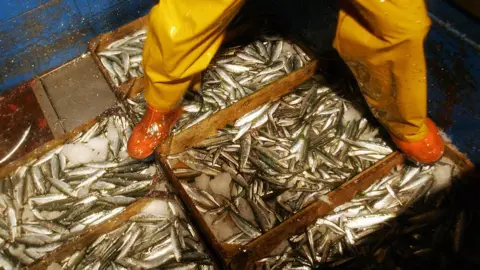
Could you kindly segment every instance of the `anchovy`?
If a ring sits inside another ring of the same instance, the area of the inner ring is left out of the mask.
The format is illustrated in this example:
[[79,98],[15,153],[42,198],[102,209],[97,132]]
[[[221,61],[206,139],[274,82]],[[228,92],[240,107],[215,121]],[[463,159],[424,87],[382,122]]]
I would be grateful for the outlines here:
[[[131,268],[140,267],[147,269],[171,269],[187,267],[196,269],[205,265],[208,269],[214,269],[213,264],[206,252],[205,248],[190,225],[189,221],[185,218],[185,214],[175,200],[153,200],[152,205],[157,201],[162,203],[148,212],[141,212],[128,220],[120,227],[99,237],[96,241],[80,251],[73,254],[61,262],[63,266],[75,267],[75,269],[87,269],[93,264],[100,269],[108,268],[113,265],[120,265]],[[161,216],[172,207],[177,210],[172,212],[161,221],[157,219],[144,219],[143,217]],[[141,216],[142,222],[137,222]]]
[[120,83],[126,82],[128,79],[143,76],[143,69],[141,68],[142,56],[142,52],[146,35],[146,31],[142,29],[130,35],[111,43],[103,50],[97,53],[99,56],[102,64],[108,72],[109,76],[118,87]]
[[14,146],[5,156],[0,159],[0,164],[3,163],[9,159],[18,149],[24,142],[28,136],[31,128],[31,125],[29,125],[29,126],[23,133],[19,140]]

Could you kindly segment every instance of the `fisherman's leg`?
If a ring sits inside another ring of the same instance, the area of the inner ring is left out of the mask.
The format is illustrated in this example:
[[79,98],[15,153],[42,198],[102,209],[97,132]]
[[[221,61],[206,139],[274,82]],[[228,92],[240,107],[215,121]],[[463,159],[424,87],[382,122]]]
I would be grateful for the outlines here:
[[168,134],[181,113],[177,107],[186,91],[200,72],[206,68],[222,43],[225,29],[243,4],[242,0],[163,0],[153,7],[149,15],[149,21],[147,37],[144,48],[143,59],[143,64],[145,72],[145,96],[148,106],[147,112],[142,120],[135,128],[129,140],[128,149],[129,154],[135,158],[144,158],[151,154],[156,147]]
[[341,6],[334,46],[350,68],[356,77],[362,92],[373,113],[388,130],[397,146],[411,158],[422,163],[431,163],[436,161],[442,156],[444,144],[434,123],[426,117],[427,109],[427,94],[426,67],[423,44],[424,39],[429,29],[430,23],[424,2],[416,0],[367,1],[349,0],[344,0]]

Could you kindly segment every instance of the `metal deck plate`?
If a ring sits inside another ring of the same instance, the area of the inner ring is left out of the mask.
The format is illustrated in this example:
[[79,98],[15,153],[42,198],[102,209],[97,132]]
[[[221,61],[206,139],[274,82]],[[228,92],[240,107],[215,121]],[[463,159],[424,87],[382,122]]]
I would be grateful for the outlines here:
[[108,108],[113,106],[116,102],[115,96],[98,68],[89,54],[85,56],[78,58],[67,64],[47,74],[41,78],[43,86],[58,117],[58,121],[65,131],[65,133],[100,114]]

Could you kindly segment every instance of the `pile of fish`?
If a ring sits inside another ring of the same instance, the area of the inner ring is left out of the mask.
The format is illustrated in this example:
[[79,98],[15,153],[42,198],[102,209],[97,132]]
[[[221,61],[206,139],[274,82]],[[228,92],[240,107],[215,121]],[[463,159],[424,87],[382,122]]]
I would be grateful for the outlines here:
[[129,158],[126,152],[126,145],[131,129],[125,117],[116,115],[105,118],[83,133],[79,134],[64,145],[60,145],[44,155],[17,169],[15,173],[0,181],[0,265],[5,269],[11,269],[15,266],[28,265],[45,254],[54,250],[67,240],[81,232],[89,226],[100,224],[120,212],[139,197],[143,197],[151,186],[156,172],[156,167]]
[[[323,198],[325,194],[336,188],[355,175],[393,151],[378,134],[378,130],[369,124],[368,120],[358,115],[352,118],[350,110],[356,110],[329,87],[312,78],[300,86],[293,92],[272,103],[268,103],[239,118],[232,127],[219,131],[218,135],[207,139],[195,148],[168,158],[176,176],[181,180],[186,191],[194,201],[220,240],[231,243],[245,243],[265,232],[314,201]],[[187,168],[175,167],[177,161],[182,162]]]
[[[174,128],[173,134],[194,125],[221,109],[228,107],[240,99],[260,89],[264,86],[304,66],[310,59],[298,46],[280,38],[272,37],[265,37],[263,41],[259,40],[242,47],[233,47],[217,54],[208,67],[202,74],[201,89],[197,91],[189,91],[181,105],[185,112]],[[142,94],[134,100],[127,101],[138,118],[142,117],[146,106]]]
[[[452,178],[456,171],[451,162],[444,160],[434,167],[425,166],[421,167],[399,166],[388,175],[377,182],[349,202],[335,208],[332,213],[318,220],[308,228],[304,234],[294,236],[277,248],[274,255],[259,260],[256,265],[257,269],[315,269],[327,267],[350,267],[354,269],[399,269],[392,265],[379,266],[383,261],[392,244],[390,237],[394,236],[405,239],[410,236],[422,241],[433,234],[431,230],[423,235],[418,233],[431,225],[438,225],[442,217],[446,217],[446,209],[430,203],[429,207],[419,206],[435,196],[435,193],[449,185]],[[429,249],[417,246],[420,241],[415,244],[409,246],[410,251],[399,255],[416,257],[431,251],[432,242],[425,242]],[[370,255],[368,266],[360,263]],[[414,203],[421,198],[426,198],[424,202]],[[442,176],[434,172],[440,169]]]
[[141,63],[142,61],[142,55],[144,44],[146,37],[146,30],[143,29],[136,32],[132,35],[127,36],[108,45],[105,50],[97,53],[103,65],[108,72],[110,77],[116,86],[126,82],[130,78],[142,77],[144,73]]
[[70,256],[61,263],[63,269],[214,269],[213,265],[195,230],[186,218],[183,210],[175,199],[163,200],[157,199],[145,207],[142,212],[132,217],[119,228],[98,238],[95,242]]
[[191,92],[193,100],[187,101],[182,104],[185,112],[173,130],[174,134],[199,122],[219,110],[227,107],[244,97],[250,94],[268,84],[304,66],[311,59],[296,45],[280,39],[274,38],[269,38],[264,41],[258,40],[246,46],[230,48],[216,56],[212,61],[208,68],[203,72],[201,88],[198,92]]
[[139,122],[142,118],[147,108],[147,105],[143,92],[138,94],[132,99],[126,99],[127,103],[125,104],[128,106],[130,110],[133,114],[134,121]]

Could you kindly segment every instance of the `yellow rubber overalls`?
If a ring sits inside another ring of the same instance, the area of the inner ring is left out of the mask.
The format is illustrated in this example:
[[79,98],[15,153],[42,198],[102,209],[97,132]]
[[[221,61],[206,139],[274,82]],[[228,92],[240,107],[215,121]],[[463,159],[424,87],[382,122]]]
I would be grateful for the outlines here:
[[[424,1],[420,0],[343,0],[341,6],[334,46],[355,75],[363,94],[373,113],[392,134],[404,141],[415,141],[425,137],[427,130],[425,123],[427,100],[426,69],[423,42],[430,25]],[[147,102],[153,107],[159,109],[168,109],[177,106],[189,86],[207,66],[221,45],[227,25],[241,8],[243,1],[239,0],[162,0],[151,11],[149,18],[149,30],[145,46],[143,60],[146,84],[145,95]]]

